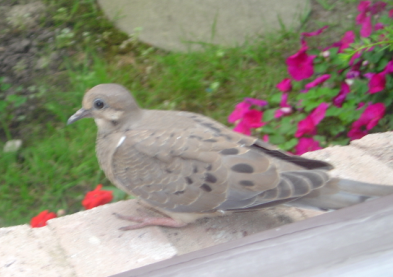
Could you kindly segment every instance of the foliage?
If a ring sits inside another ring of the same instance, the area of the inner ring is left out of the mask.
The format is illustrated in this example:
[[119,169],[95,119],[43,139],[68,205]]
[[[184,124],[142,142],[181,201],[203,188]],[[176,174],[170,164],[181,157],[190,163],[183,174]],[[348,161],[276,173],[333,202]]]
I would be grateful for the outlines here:
[[[308,37],[318,36],[328,27],[326,26],[314,32],[301,34],[301,49],[286,60],[290,77],[283,80],[276,86],[283,94],[277,93],[266,99],[269,105],[264,107],[263,123],[245,128],[242,120],[236,121],[237,127],[242,124],[240,132],[248,134],[252,128],[256,128],[256,132],[265,134],[264,139],[273,144],[278,144],[281,148],[299,154],[325,147],[331,144],[347,144],[350,140],[360,138],[368,133],[389,130],[393,128],[393,58],[393,9],[386,11],[386,3],[379,1],[373,4],[369,1],[361,1],[358,6],[359,14],[356,19],[356,23],[360,26],[359,30],[346,32],[340,41],[321,49],[309,49],[307,42]],[[235,111],[229,116],[229,123]]]

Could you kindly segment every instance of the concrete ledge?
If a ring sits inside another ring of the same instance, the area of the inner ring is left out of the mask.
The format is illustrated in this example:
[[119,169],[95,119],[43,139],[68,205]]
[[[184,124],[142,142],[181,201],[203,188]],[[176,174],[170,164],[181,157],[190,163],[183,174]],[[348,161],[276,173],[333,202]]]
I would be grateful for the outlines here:
[[[0,228],[0,276],[106,276],[122,272],[211,246],[241,238],[246,236],[318,215],[322,212],[279,206],[254,212],[242,213],[220,218],[203,219],[184,228],[174,229],[159,227],[152,227],[124,232],[117,228],[130,224],[114,217],[111,213],[116,212],[127,215],[153,215],[154,211],[149,210],[142,206],[135,200],[128,200],[102,206],[86,211],[50,220],[47,227],[33,229],[26,225]],[[391,165],[393,158],[393,132],[374,134],[353,142],[350,146],[340,147],[336,146],[305,154],[308,157],[330,161],[336,168],[333,173],[342,177],[382,184],[392,184],[393,172]]]

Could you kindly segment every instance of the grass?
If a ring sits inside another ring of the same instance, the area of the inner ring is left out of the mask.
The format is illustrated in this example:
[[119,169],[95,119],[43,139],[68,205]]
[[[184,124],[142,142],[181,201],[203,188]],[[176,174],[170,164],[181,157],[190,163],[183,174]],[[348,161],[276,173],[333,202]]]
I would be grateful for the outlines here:
[[[201,51],[192,53],[167,53],[131,39],[129,44],[124,48],[119,46],[129,37],[115,30],[102,16],[94,1],[61,0],[57,1],[45,0],[55,15],[53,23],[58,30],[66,26],[73,31],[73,36],[66,38],[62,37],[56,49],[71,49],[73,54],[64,61],[64,70],[55,77],[51,76],[42,78],[36,82],[42,91],[41,108],[37,110],[36,120],[29,123],[28,134],[23,137],[24,147],[17,153],[6,153],[0,156],[0,226],[6,226],[27,223],[31,217],[46,209],[53,211],[64,209],[68,215],[82,209],[81,202],[85,193],[101,182],[105,186],[111,186],[98,166],[94,150],[96,126],[91,119],[86,119],[69,126],[65,125],[67,118],[79,108],[85,90],[99,83],[116,82],[124,85],[132,91],[139,104],[144,108],[188,110],[204,114],[225,123],[227,117],[237,103],[244,97],[254,97],[263,99],[267,95],[275,92],[275,86],[286,74],[285,57],[295,52],[299,45],[298,36],[294,31],[278,32],[234,48],[226,48],[208,45]],[[2,140],[0,147],[6,142]],[[97,42],[92,47],[92,41]]]

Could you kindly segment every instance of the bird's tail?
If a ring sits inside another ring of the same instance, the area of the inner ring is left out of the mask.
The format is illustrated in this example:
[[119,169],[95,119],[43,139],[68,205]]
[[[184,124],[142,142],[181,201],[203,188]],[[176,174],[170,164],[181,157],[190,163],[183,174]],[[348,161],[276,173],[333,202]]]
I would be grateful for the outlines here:
[[321,210],[334,210],[350,206],[383,196],[393,194],[393,186],[389,185],[380,185],[362,182],[346,179],[332,179],[327,185],[320,189],[318,189],[307,195],[294,201],[287,203],[288,205],[305,208],[309,208]]

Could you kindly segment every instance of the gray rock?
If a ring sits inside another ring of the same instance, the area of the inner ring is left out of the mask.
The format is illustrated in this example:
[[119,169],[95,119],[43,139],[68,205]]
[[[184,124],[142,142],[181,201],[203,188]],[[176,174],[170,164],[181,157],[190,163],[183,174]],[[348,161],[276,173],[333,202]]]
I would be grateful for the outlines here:
[[303,0],[187,0],[164,0],[160,1],[152,0],[97,0],[108,17],[115,22],[118,27],[127,33],[132,34],[136,28],[143,28],[139,35],[140,40],[161,48],[169,50],[181,50],[194,49],[200,47],[201,43],[211,43],[232,46],[243,43],[248,37],[252,38],[281,28],[281,23],[292,28],[300,25],[300,16],[309,12],[309,0]]

